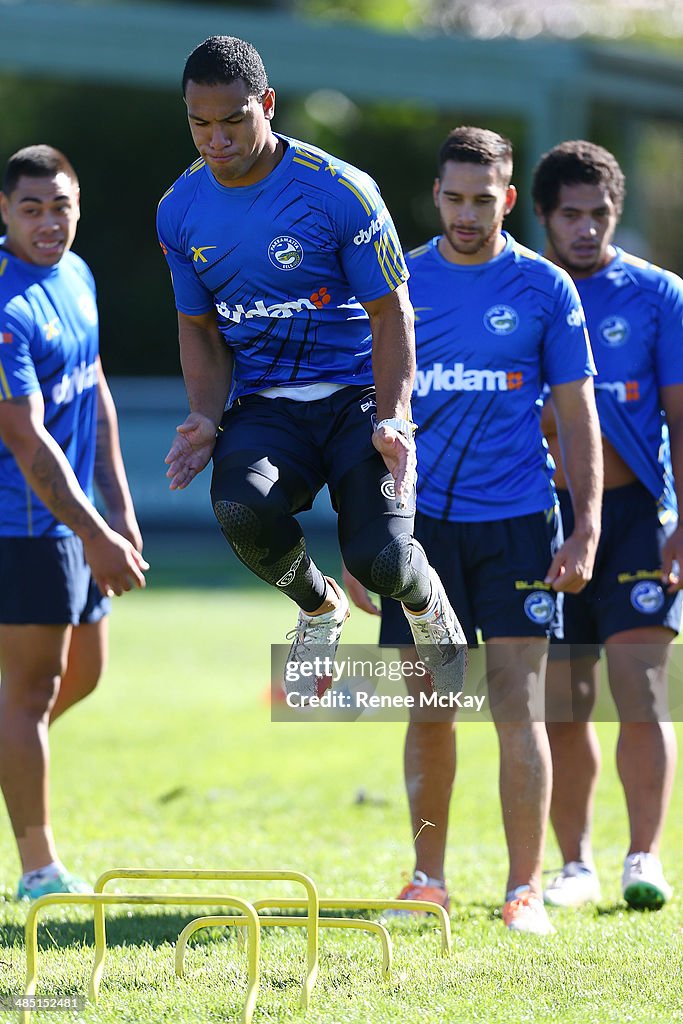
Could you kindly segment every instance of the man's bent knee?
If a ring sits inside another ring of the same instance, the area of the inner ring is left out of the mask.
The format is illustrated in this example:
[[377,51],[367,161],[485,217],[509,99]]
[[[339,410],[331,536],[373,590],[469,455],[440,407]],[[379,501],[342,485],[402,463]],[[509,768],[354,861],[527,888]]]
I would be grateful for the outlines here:
[[410,533],[400,533],[377,552],[377,546],[371,546],[371,535],[358,542],[357,538],[345,547],[344,560],[351,573],[365,586],[384,597],[391,597],[409,604],[416,600],[415,595],[424,596],[424,604],[428,602],[430,592],[429,567],[422,548]]
[[20,713],[38,721],[49,714],[57,698],[61,680],[60,675],[43,675],[32,678],[22,680],[21,684],[10,687],[3,685],[0,689],[0,708],[6,713]]

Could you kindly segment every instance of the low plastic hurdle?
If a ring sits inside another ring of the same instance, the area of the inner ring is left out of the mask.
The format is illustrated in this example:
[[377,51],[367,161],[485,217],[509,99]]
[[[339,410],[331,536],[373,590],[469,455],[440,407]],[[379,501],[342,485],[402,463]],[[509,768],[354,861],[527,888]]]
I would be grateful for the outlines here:
[[[319,917],[320,910],[381,910],[415,911],[436,916],[440,929],[442,955],[449,956],[452,948],[450,920],[444,908],[438,904],[425,901],[357,898],[320,900],[314,881],[302,872],[277,870],[268,872],[251,870],[151,869],[122,868],[104,872],[96,881],[94,894],[52,894],[41,898],[31,905],[25,927],[27,964],[26,995],[35,995],[37,976],[37,920],[39,912],[46,906],[56,904],[93,905],[95,932],[95,959],[89,986],[89,999],[97,1003],[106,954],[105,905],[184,905],[188,906],[227,905],[243,910],[242,916],[217,915],[194,919],[182,931],[177,941],[175,959],[176,973],[181,977],[184,972],[184,958],[189,938],[199,929],[216,925],[232,925],[247,929],[248,951],[248,989],[242,1013],[242,1024],[250,1024],[258,993],[260,954],[260,929],[262,925],[307,927],[307,970],[300,997],[300,1004],[304,1009],[308,1006],[318,971],[319,927],[354,928],[378,935],[382,946],[382,971],[384,979],[390,975],[392,956],[391,938],[382,924],[356,919]],[[264,898],[250,902],[235,896],[186,894],[174,895],[145,895],[103,893],[109,881],[125,879],[208,880],[281,880],[298,882],[306,889],[307,898]],[[268,908],[281,910],[305,909],[309,912],[304,917],[263,916],[258,912]],[[31,1010],[23,1010],[22,1024],[29,1024]]]
[[[452,936],[449,915],[443,907],[435,902],[411,900],[350,898],[344,899],[325,899],[320,900],[320,910],[377,910],[416,911],[420,913],[432,914],[436,917],[440,928],[441,948],[442,956],[449,957],[452,951]],[[286,898],[278,900],[264,898],[252,901],[258,913],[265,909],[287,910],[304,908],[306,904],[298,899]],[[321,924],[332,919],[321,919]],[[265,919],[260,916],[261,922]]]
[[[318,927],[353,929],[360,930],[375,934],[379,937],[382,949],[382,978],[387,981],[390,976],[393,952],[392,942],[387,929],[379,923],[347,918],[320,918]],[[231,926],[245,927],[247,923],[244,917],[229,917],[221,914],[220,916],[198,918],[188,923],[180,934],[176,944],[175,963],[176,974],[180,977],[184,977],[184,959],[188,941],[201,928]],[[307,920],[301,917],[267,916],[259,915],[260,926],[305,926]],[[302,907],[306,906],[304,901],[293,901]]]
[[[27,967],[25,994],[30,996],[35,994],[38,974],[38,958],[37,927],[39,914],[45,907],[55,905],[93,905],[95,926],[96,956],[89,986],[89,997],[93,1003],[97,1003],[106,947],[106,938],[104,928],[104,906],[109,905],[157,905],[190,906],[223,905],[238,908],[243,912],[242,922],[248,929],[248,984],[246,997],[242,1012],[242,1024],[250,1024],[257,997],[259,984],[260,940],[260,920],[252,904],[242,898],[221,894],[211,896],[192,894],[160,895],[140,895],[103,893],[99,891],[91,894],[73,894],[69,893],[51,894],[41,897],[31,904],[26,921],[25,932]],[[30,1024],[31,1010],[26,1008],[21,1014],[23,1024]]]
[[[97,880],[94,887],[95,894],[102,893],[109,881],[129,879],[212,880],[293,881],[303,886],[307,895],[306,900],[297,900],[297,906],[308,910],[307,916],[299,919],[300,925],[307,928],[307,968],[300,997],[301,1008],[307,1009],[318,974],[319,918],[320,902],[316,885],[310,877],[302,872],[283,870],[264,871],[258,870],[151,869],[123,868],[106,871]],[[95,908],[95,967],[92,976],[98,986],[106,954],[106,936],[104,918],[104,905]],[[203,905],[213,901],[202,897]]]

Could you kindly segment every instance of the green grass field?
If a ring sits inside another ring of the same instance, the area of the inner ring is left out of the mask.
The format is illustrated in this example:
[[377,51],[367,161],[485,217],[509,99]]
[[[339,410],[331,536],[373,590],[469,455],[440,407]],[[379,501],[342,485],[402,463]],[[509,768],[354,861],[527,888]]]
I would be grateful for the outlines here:
[[[56,726],[52,734],[54,823],[61,855],[71,869],[90,878],[111,867],[297,868],[315,877],[322,896],[395,896],[413,860],[401,772],[403,725],[395,723],[273,723],[263,695],[269,683],[269,643],[281,641],[294,622],[293,606],[265,588],[179,586],[175,570],[159,571],[147,592],[118,600],[112,620],[112,661],[100,691]],[[576,1022],[683,1022],[683,902],[679,894],[659,915],[630,913],[620,901],[619,879],[626,838],[626,817],[613,763],[615,725],[600,725],[606,763],[599,790],[595,845],[605,898],[599,908],[553,913],[558,934],[547,939],[507,934],[498,916],[507,865],[497,793],[497,745],[491,724],[467,723],[459,732],[459,773],[453,802],[448,863],[454,942],[452,959],[441,959],[434,927],[409,921],[391,922],[395,959],[391,983],[382,984],[377,940],[364,934],[322,931],[319,981],[306,1019],[314,1024],[377,1022]],[[99,1007],[89,1006],[76,1017],[37,1012],[35,1022],[79,1019],[86,1022],[186,1022],[238,1020],[246,981],[245,960],[233,933],[206,932],[189,950],[185,980],[174,977],[173,942],[193,913],[188,908],[123,908],[108,911],[109,953]],[[85,993],[92,960],[92,926],[85,910],[50,911],[41,928],[40,993]],[[302,1019],[297,1000],[304,964],[304,935],[300,929],[269,929],[263,934],[261,987],[254,1022]],[[3,809],[0,823],[0,997],[23,990],[25,907],[10,901],[17,878],[17,859]],[[678,780],[665,843],[665,866],[676,891],[683,894],[683,788]],[[350,621],[344,641],[371,642],[376,624],[357,612]],[[299,895],[294,887],[229,883],[243,895]],[[545,859],[550,869],[560,864],[552,839]],[[207,577],[189,561],[187,579]],[[220,891],[213,882],[202,891]]]

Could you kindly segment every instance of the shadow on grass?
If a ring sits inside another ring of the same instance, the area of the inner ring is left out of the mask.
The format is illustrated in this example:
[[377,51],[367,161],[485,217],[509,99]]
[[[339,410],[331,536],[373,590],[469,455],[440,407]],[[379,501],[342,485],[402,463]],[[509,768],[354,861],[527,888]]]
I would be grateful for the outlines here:
[[[220,914],[230,914],[232,910],[226,907],[212,907],[209,901],[205,908],[196,908],[195,913],[185,914],[142,914],[132,911],[128,915],[106,915],[107,948],[147,945],[154,948],[167,944],[174,944],[183,928],[196,917]],[[40,915],[38,922],[38,941],[40,950],[78,948],[94,945],[94,928],[92,920],[71,921],[55,920],[48,915]],[[236,927],[202,929],[191,941],[197,945],[233,941],[237,932]],[[23,946],[24,938],[24,927],[16,923],[0,925],[0,962],[3,948]],[[320,915],[325,918],[348,918],[372,920],[379,917],[378,912],[359,910],[329,910]],[[306,917],[303,911],[288,910],[265,910],[268,916]]]

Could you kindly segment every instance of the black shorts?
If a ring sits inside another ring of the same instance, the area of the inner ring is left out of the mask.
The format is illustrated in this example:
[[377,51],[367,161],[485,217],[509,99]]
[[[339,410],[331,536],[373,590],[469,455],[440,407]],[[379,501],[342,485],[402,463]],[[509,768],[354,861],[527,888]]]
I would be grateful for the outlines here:
[[[376,404],[374,387],[347,386],[325,398],[302,402],[286,398],[270,398],[252,394],[236,402],[224,416],[213,456],[215,469],[226,459],[239,459],[239,464],[256,465],[264,458],[275,467],[286,464],[308,485],[298,498],[294,512],[304,511],[311,507],[315,495],[327,484],[336,510],[335,494],[339,483],[350,470],[369,459],[376,463],[388,512],[392,509],[393,487],[391,476],[372,442]],[[412,516],[414,509],[409,509],[406,514]]]
[[[676,633],[680,630],[683,593],[668,595],[661,584],[661,549],[676,524],[660,525],[655,499],[642,483],[636,482],[625,486],[605,491],[603,500],[602,530],[596,556],[593,577],[581,593],[565,595],[564,616],[564,643],[597,647],[618,632],[655,625],[668,627]],[[567,535],[573,530],[573,511],[568,491],[560,491],[559,495],[564,530]],[[563,646],[559,649],[565,656],[569,653]]]
[[92,578],[89,566],[85,562],[82,543],[78,537],[72,535],[64,537],[0,537],[0,623],[8,625],[77,625],[97,622],[110,611],[111,602],[103,596]]
[[[543,512],[487,522],[452,522],[436,520],[418,512],[415,521],[415,536],[422,544],[431,564],[437,571],[471,646],[477,646],[477,627],[485,640],[495,637],[546,637],[553,633],[561,634],[562,600],[543,580],[561,539],[560,516],[555,507]],[[400,603],[390,600],[382,600],[382,622],[379,643],[385,646],[412,646],[413,640]]]

